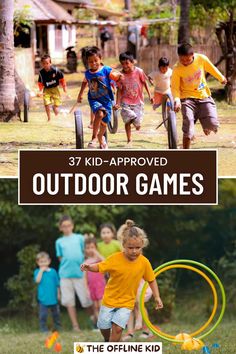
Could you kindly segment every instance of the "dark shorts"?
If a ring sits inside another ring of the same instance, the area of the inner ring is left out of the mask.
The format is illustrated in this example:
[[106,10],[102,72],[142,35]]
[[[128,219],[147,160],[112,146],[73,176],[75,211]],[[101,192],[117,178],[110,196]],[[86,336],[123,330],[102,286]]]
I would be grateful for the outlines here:
[[216,106],[214,101],[212,97],[202,99],[188,98],[181,100],[181,108],[183,119],[183,123],[182,128],[183,132],[183,136],[191,139],[194,135],[194,125],[198,119],[199,120],[203,129],[203,130],[207,130],[217,132],[219,125],[217,114]]

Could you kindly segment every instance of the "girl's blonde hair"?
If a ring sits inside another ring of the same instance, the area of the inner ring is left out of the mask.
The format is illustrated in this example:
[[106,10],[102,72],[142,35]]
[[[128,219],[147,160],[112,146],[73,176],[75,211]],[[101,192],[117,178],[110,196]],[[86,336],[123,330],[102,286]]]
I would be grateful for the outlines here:
[[143,247],[144,247],[148,246],[149,242],[149,241],[146,234],[144,230],[135,225],[134,221],[128,219],[119,229],[117,233],[117,237],[120,242],[121,242],[123,246],[129,238],[132,238],[137,237],[142,239],[143,243]]

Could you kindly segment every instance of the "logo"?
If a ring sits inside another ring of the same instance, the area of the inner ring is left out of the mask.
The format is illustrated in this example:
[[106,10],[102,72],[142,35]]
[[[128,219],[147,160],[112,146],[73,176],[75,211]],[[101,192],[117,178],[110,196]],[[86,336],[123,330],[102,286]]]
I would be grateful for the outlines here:
[[84,347],[86,347],[79,344],[77,344],[75,348],[76,352],[79,353],[83,353],[84,351]]

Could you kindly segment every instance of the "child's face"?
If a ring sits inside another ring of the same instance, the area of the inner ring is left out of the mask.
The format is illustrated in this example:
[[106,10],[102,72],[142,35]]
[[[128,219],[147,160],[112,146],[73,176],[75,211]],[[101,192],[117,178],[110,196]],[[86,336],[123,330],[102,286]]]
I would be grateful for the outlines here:
[[94,55],[88,57],[88,66],[90,70],[94,71],[98,70],[101,64],[101,59],[98,55],[94,54]]
[[168,70],[169,67],[167,66],[160,66],[159,69],[162,74],[165,74]]
[[190,65],[193,61],[194,57],[194,54],[188,54],[190,55],[179,56],[179,60],[182,65],[186,66]]
[[48,71],[50,70],[51,66],[51,62],[50,58],[46,58],[48,59],[45,59],[42,61],[42,65],[45,70]]
[[37,265],[40,267],[38,268],[44,267],[48,267],[50,265],[51,261],[51,259],[47,257],[42,257],[37,260]]
[[74,224],[69,220],[67,220],[63,222],[62,223],[60,226],[60,231],[66,236],[72,235],[70,234],[72,233],[74,228]]
[[133,237],[126,240],[127,241],[123,244],[124,252],[125,256],[130,260],[133,261],[137,259],[142,252],[143,244],[143,240],[139,237]]
[[132,71],[134,67],[134,63],[129,60],[125,60],[121,62],[122,67],[124,72],[126,72],[127,73]]
[[107,227],[105,227],[101,229],[101,231],[100,235],[102,240],[106,243],[110,243],[112,240],[114,236],[114,235],[111,229]]
[[85,253],[87,257],[93,257],[95,255],[95,251],[97,250],[95,245],[94,243],[90,243],[86,245],[85,248]]

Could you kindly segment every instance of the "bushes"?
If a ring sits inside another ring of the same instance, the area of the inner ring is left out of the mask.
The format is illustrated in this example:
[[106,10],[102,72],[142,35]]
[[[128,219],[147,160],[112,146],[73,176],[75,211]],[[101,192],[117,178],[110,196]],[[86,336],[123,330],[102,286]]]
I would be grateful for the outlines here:
[[31,312],[36,306],[36,286],[33,282],[33,271],[36,267],[35,262],[36,255],[39,251],[39,245],[31,245],[24,248],[17,253],[17,259],[20,265],[18,274],[13,276],[9,278],[5,285],[7,289],[10,293],[11,298],[9,302],[9,307],[14,310]]

